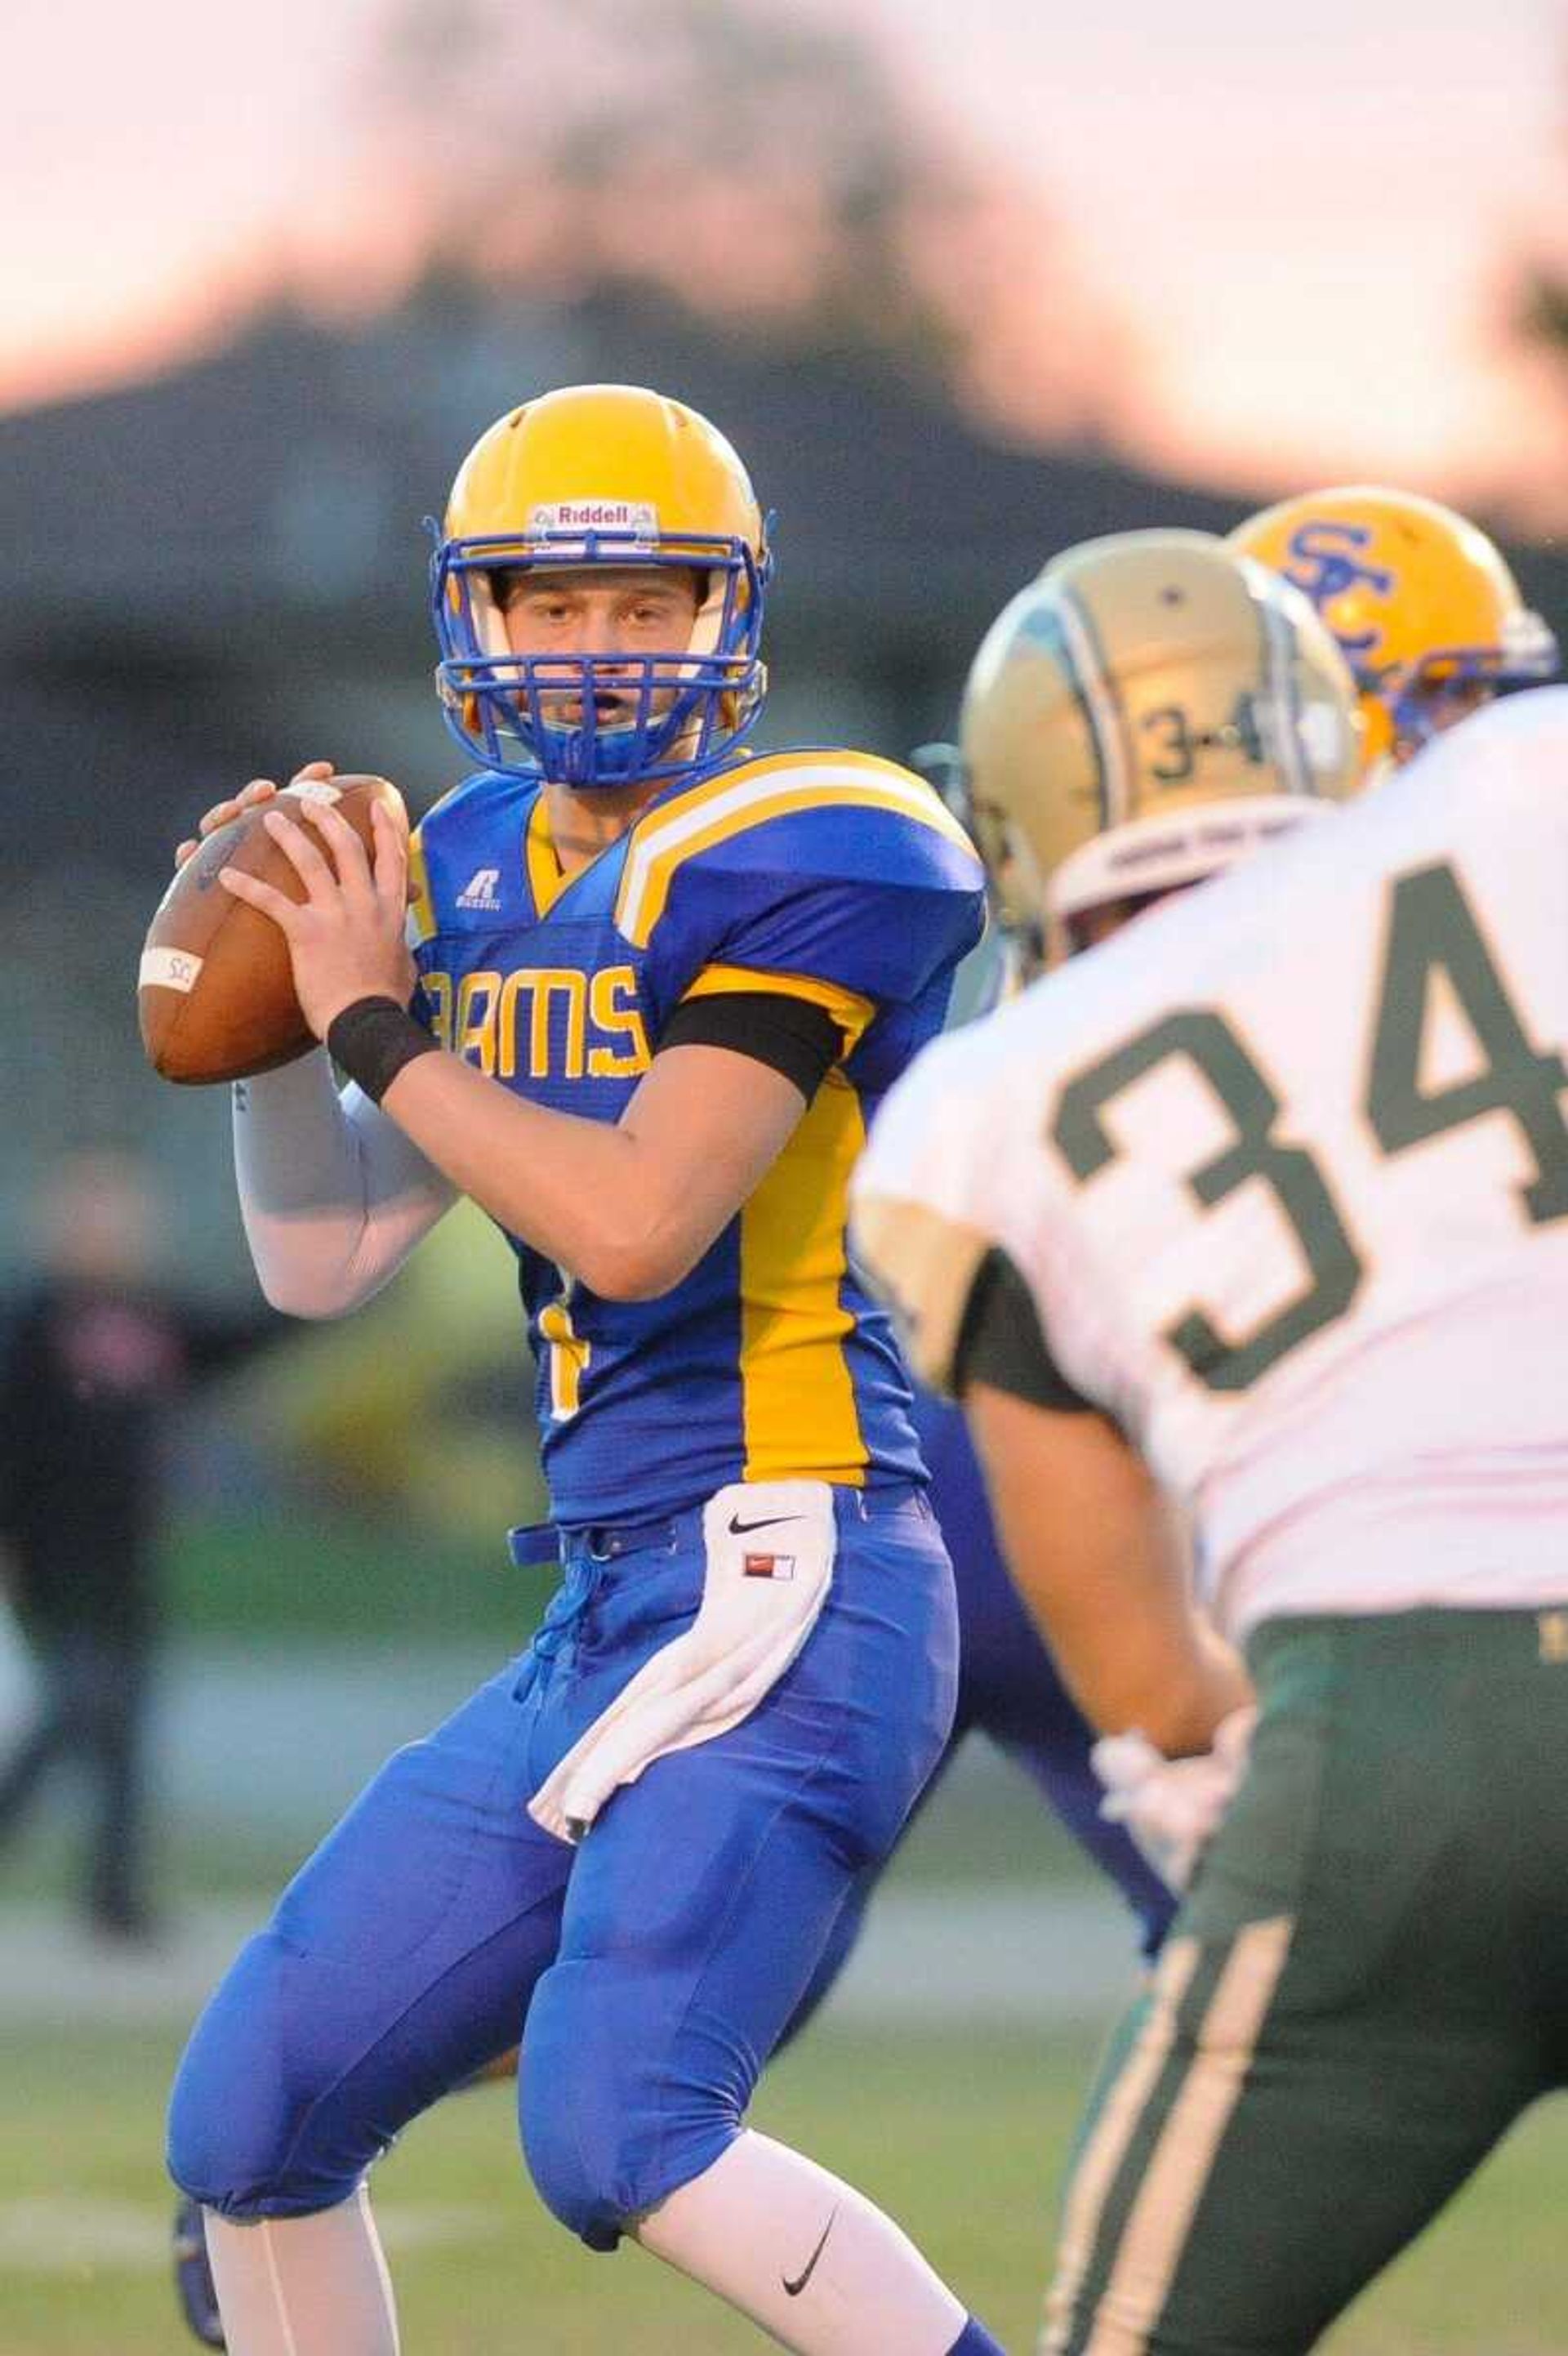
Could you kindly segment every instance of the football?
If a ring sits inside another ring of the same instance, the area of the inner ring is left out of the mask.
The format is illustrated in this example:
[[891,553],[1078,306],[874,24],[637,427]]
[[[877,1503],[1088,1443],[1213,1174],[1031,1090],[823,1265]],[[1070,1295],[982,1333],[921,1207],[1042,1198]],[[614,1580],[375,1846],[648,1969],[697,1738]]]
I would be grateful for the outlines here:
[[[273,920],[235,897],[218,882],[220,870],[230,865],[278,887],[297,902],[304,897],[304,886],[282,848],[261,822],[271,800],[251,807],[208,837],[173,879],[153,916],[140,959],[137,1008],[143,1044],[153,1067],[166,1079],[181,1085],[210,1085],[255,1075],[294,1060],[315,1045],[294,993],[287,943]],[[341,776],[285,787],[278,801],[330,800],[368,848],[372,841],[371,813],[378,801],[388,807],[406,831],[407,815],[397,787],[376,776]]]

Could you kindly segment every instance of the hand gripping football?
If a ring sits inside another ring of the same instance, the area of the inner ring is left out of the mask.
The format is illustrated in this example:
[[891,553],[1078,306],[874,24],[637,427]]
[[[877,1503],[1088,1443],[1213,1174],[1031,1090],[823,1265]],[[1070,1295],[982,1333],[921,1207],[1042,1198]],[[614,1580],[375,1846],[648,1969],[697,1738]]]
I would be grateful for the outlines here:
[[[155,1069],[169,1081],[189,1085],[215,1084],[257,1074],[294,1060],[316,1044],[295,997],[287,942],[273,920],[237,898],[217,881],[220,870],[230,865],[278,887],[297,903],[305,889],[283,851],[261,822],[271,800],[251,807],[208,837],[174,878],[153,916],[139,964],[138,1009],[143,1044]],[[285,788],[277,800],[329,799],[368,848],[372,843],[371,811],[379,800],[407,830],[402,798],[389,781],[372,776],[341,776]]]

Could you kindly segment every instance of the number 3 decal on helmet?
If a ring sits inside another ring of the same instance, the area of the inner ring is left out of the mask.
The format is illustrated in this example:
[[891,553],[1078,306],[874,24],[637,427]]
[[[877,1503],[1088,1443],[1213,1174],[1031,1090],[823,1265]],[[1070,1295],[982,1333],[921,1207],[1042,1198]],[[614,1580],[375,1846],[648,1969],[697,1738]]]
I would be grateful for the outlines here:
[[1087,921],[1212,874],[1352,790],[1360,766],[1354,682],[1330,636],[1303,594],[1216,537],[1176,530],[1136,532],[1084,542],[1060,554],[997,617],[974,659],[960,718],[965,814],[990,873],[1003,924],[1038,936],[1053,959],[1085,944]]

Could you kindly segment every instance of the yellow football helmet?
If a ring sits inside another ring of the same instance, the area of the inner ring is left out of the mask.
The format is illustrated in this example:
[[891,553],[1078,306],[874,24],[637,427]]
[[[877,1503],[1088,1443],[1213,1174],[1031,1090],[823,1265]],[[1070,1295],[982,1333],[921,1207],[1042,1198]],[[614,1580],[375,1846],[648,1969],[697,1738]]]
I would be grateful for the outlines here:
[[1355,684],[1330,636],[1299,592],[1210,534],[1153,530],[1091,541],[1062,552],[997,618],[976,656],[965,688],[959,731],[969,819],[993,880],[1003,923],[1033,937],[1052,961],[1085,943],[1091,912],[1134,909],[1148,897],[1212,874],[1353,790],[1360,767]]
[[[592,384],[549,391],[503,416],[482,435],[459,469],[432,562],[431,600],[441,656],[436,682],[447,723],[461,744],[492,768],[576,785],[687,781],[716,765],[762,706],[767,676],[758,650],[771,560],[765,524],[744,468],[731,444],[706,419],[679,402],[639,387]],[[686,646],[635,656],[611,650],[520,656],[511,649],[505,622],[504,594],[519,572],[644,566],[687,570],[699,576],[699,609]],[[564,706],[581,716],[564,725],[557,716]]]
[[1458,513],[1429,498],[1381,487],[1351,486],[1314,492],[1276,504],[1244,522],[1230,538],[1234,548],[1277,571],[1311,599],[1349,662],[1363,701],[1367,764],[1409,758],[1431,735],[1498,690],[1552,678],[1559,667],[1558,643],[1542,618],[1526,606],[1509,568],[1490,538]]

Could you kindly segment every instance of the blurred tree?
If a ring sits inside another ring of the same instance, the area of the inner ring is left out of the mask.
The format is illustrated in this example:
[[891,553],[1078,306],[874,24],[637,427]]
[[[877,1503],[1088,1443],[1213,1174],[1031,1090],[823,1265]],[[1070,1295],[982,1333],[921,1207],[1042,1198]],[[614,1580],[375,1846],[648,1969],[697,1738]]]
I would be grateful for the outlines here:
[[1087,436],[1104,417],[1115,337],[1078,286],[1058,234],[1039,200],[976,168],[947,124],[896,82],[888,58],[843,21],[783,13],[764,0],[579,0],[566,12],[553,0],[392,0],[364,100],[370,147],[397,167],[373,173],[396,216],[421,300],[462,312],[478,294],[519,286],[570,304],[618,283],[656,287],[673,304],[803,358],[843,353],[979,402],[1014,424]]
[[[1509,325],[1527,353],[1532,352],[1559,375],[1568,369],[1568,243],[1563,233],[1560,216],[1557,224],[1534,237],[1508,275],[1506,301]],[[1560,97],[1568,98],[1568,18],[1560,28]]]
[[[1555,219],[1547,217],[1520,252],[1505,259],[1499,271],[1495,313],[1500,341],[1511,342],[1521,374],[1527,374],[1541,396],[1541,408],[1557,424],[1554,439],[1544,444],[1544,464],[1532,476],[1528,501],[1519,509],[1523,528],[1534,536],[1560,543],[1568,524],[1568,470],[1563,463],[1561,420],[1568,390],[1568,242],[1561,205]],[[1528,563],[1520,573],[1531,594],[1549,610],[1555,600],[1554,625],[1563,631],[1563,584],[1531,580]],[[1561,77],[1562,94],[1568,98],[1568,72]],[[1563,41],[1563,63],[1568,66],[1568,40]]]
[[1526,343],[1553,356],[1568,367],[1568,270],[1540,261],[1527,270],[1517,310],[1518,326]]

